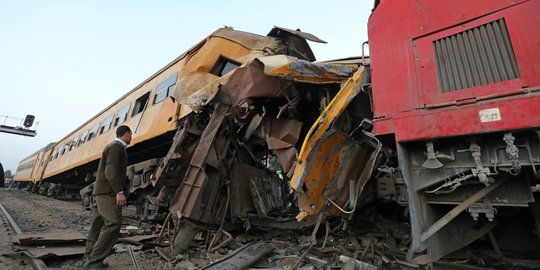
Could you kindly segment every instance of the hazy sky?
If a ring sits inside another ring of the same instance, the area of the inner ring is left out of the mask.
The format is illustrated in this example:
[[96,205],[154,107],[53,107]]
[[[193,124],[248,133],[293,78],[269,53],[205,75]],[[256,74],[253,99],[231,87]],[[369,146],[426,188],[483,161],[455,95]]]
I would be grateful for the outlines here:
[[0,0],[0,115],[22,118],[27,114],[33,114],[39,123],[36,138],[0,133],[0,161],[5,169],[15,171],[19,161],[50,142],[59,140],[179,55],[220,27],[231,26],[238,30],[266,35],[274,25],[309,32],[328,42],[324,44],[309,43],[319,61],[361,55],[361,43],[367,40],[367,21],[373,4],[372,0],[330,1],[309,0],[303,1],[114,1],[79,1],[75,0],[53,1]]

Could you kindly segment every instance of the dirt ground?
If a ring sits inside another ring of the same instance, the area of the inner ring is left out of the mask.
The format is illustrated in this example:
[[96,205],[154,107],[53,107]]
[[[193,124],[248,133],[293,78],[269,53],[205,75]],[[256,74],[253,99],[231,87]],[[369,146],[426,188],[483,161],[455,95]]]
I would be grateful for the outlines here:
[[[11,215],[23,232],[40,232],[63,231],[74,230],[86,235],[90,222],[90,212],[82,210],[78,202],[69,202],[57,200],[43,196],[30,193],[20,190],[8,190],[0,189],[0,201]],[[17,247],[9,244],[11,235],[15,233],[4,229],[5,226],[2,219],[0,233],[0,269],[33,269],[23,261],[24,257],[17,253]],[[167,268],[167,264],[155,251],[135,251],[141,269],[158,269]],[[81,263],[82,255],[67,257],[44,259],[49,268],[72,269],[81,269]],[[108,256],[105,261],[109,263],[112,269],[134,269],[131,260],[127,252],[123,251]],[[130,208],[125,212],[131,212]]]

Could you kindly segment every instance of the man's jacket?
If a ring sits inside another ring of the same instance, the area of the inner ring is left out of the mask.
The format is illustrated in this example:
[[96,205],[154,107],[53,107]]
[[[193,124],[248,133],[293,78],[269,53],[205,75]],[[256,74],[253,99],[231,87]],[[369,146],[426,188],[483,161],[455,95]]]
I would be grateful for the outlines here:
[[123,190],[125,185],[127,166],[127,153],[123,144],[117,140],[115,140],[108,144],[103,151],[101,159],[98,166],[98,170],[93,192],[94,195],[111,194],[115,194]]

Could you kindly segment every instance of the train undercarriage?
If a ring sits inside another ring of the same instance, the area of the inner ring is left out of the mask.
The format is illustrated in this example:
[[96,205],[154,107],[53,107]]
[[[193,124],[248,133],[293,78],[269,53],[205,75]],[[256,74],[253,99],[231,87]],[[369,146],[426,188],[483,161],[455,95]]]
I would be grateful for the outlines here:
[[[436,261],[443,256],[463,247],[482,237],[488,238],[490,243],[496,248],[497,256],[503,257],[504,253],[522,249],[523,253],[538,259],[540,218],[538,199],[540,152],[540,141],[537,131],[520,131],[483,134],[419,142],[399,143],[397,149],[397,156],[400,166],[379,168],[385,175],[378,179],[378,198],[390,199],[409,207],[412,241],[410,255],[418,263],[423,264]],[[519,243],[510,239],[513,235],[521,235],[523,241]]]

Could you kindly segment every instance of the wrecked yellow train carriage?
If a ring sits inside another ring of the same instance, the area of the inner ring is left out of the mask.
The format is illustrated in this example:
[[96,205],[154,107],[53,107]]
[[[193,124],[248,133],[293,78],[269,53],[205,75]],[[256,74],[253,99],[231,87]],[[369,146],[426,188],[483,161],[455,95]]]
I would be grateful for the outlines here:
[[[352,77],[347,81],[318,118],[310,129],[303,142],[290,184],[299,194],[298,204],[301,211],[297,217],[298,220],[302,220],[307,216],[325,213],[351,218],[357,207],[362,190],[372,174],[381,145],[372,134],[365,130],[370,127],[362,124],[371,119],[367,113],[356,120],[365,120],[352,129],[339,124],[340,119],[348,116],[346,111],[351,103],[357,106],[363,106],[359,102],[353,103],[355,98],[362,93],[362,87],[369,82],[369,75],[367,69],[360,67]],[[368,96],[358,97],[364,100],[364,106]]]
[[[217,31],[209,38],[195,46],[193,50],[187,52],[185,57],[186,65],[192,66],[185,69],[185,73],[178,82],[182,86],[175,90],[173,97],[177,99],[179,103],[187,105],[196,111],[200,111],[201,106],[205,105],[207,100],[211,99],[216,92],[219,85],[231,75],[230,71],[251,61],[256,57],[281,54],[294,56],[311,61],[316,61],[315,57],[306,40],[325,43],[313,35],[303,32],[275,26],[266,37],[239,31],[230,32],[226,34]],[[213,62],[208,62],[211,58]]]
[[256,226],[287,228],[297,228],[304,226],[293,218],[298,214],[295,200],[288,186],[288,180],[298,154],[299,143],[332,97],[339,91],[340,84],[352,75],[357,68],[349,65],[317,64],[289,56],[277,55],[256,58],[251,62],[232,71],[215,92],[208,91],[206,106],[201,107],[200,113],[191,115],[185,122],[185,127],[177,131],[171,149],[163,161],[163,168],[156,171],[157,185],[169,183],[176,179],[177,186],[170,186],[162,190],[176,189],[168,209],[177,217],[186,219],[190,225],[185,225],[175,241],[176,252],[186,248],[198,226],[216,226],[224,222],[239,223],[245,227]]
[[[123,124],[130,126],[134,131],[132,143],[128,149],[130,166],[128,170],[132,185],[131,192],[146,189],[150,184],[149,176],[152,172],[158,160],[166,154],[171,143],[171,138],[184,117],[200,107],[206,99],[198,98],[197,91],[203,86],[215,86],[226,77],[228,72],[259,56],[281,53],[289,53],[294,55],[301,51],[311,60],[315,59],[301,32],[280,28],[273,28],[268,37],[234,30],[230,28],[223,28],[217,30],[202,41],[178,57],[63,138],[51,148],[44,163],[40,163],[39,172],[35,180],[44,180],[42,184],[53,183],[62,185],[64,190],[68,188],[77,190],[93,179],[102,148],[114,138],[114,127]],[[91,187],[81,190],[81,195],[88,196],[91,192]]]
[[[199,43],[154,74],[81,126],[58,142],[53,158],[45,172],[45,177],[50,178],[74,169],[79,169],[83,166],[99,159],[102,148],[114,138],[114,132],[107,132],[120,124],[125,124],[131,127],[135,131],[130,149],[139,153],[140,158],[130,158],[131,162],[139,162],[148,156],[157,157],[155,153],[148,155],[143,154],[149,147],[141,148],[141,143],[154,140],[177,128],[177,120],[190,113],[189,107],[181,105],[166,97],[171,95],[181,101],[191,93],[193,83],[205,84],[209,81],[218,79],[229,70],[258,56],[269,53],[265,50],[283,51],[286,46],[277,39],[234,30],[227,28],[223,28],[216,31]],[[166,88],[160,87],[167,81]]]

